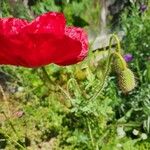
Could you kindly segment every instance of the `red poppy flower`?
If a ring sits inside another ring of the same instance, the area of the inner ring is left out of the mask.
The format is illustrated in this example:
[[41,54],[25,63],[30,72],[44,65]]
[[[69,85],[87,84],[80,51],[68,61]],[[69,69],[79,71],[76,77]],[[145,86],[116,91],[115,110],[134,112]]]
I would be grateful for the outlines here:
[[87,34],[81,28],[73,27],[66,27],[64,15],[60,13],[51,12],[41,15],[31,22],[22,19],[12,18],[4,18],[0,19],[0,64],[12,65],[28,67],[38,67],[53,63],[64,66],[65,65],[71,65],[83,60],[87,56],[88,50],[88,43]]

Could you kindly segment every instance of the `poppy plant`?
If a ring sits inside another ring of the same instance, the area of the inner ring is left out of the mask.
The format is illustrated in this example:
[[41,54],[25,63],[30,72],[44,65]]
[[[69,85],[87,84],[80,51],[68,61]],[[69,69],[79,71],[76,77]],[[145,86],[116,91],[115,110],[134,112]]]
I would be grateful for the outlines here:
[[67,27],[66,24],[64,15],[62,13],[54,12],[49,12],[39,16],[34,20],[30,22],[26,20],[17,18],[1,18],[0,21],[0,64],[9,65],[22,66],[31,68],[40,67],[52,63],[63,66],[68,65],[74,64],[78,62],[83,60],[87,55],[88,51],[88,40],[87,35],[83,29],[76,27]]

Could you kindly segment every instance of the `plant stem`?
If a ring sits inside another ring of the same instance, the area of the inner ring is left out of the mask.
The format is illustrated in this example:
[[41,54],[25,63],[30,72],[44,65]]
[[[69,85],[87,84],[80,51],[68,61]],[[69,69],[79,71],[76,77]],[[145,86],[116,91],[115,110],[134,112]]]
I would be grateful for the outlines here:
[[[50,90],[53,91],[58,92],[58,90],[62,91],[63,93],[66,97],[68,99],[71,101],[71,97],[70,96],[60,85],[56,85],[57,84],[53,82],[50,78],[45,67],[41,67],[42,74],[43,78],[41,77],[40,77],[42,81],[43,81],[45,85],[47,85]],[[54,85],[53,87],[49,85]]]
[[141,73],[138,60],[136,58],[136,62],[135,60],[136,64],[137,72],[141,83],[143,83],[143,77],[142,79],[143,75]]
[[[14,140],[6,133],[3,135],[5,135],[9,138],[7,139],[11,139],[9,140],[17,144],[21,149],[25,150],[27,149],[18,142]],[[3,133],[2,131],[1,133]],[[0,128],[0,130],[1,130],[1,129]]]
[[115,39],[117,43],[117,47],[116,52],[121,53],[121,48],[119,38],[116,36],[118,35],[112,34],[111,38],[110,36],[109,46],[109,50],[113,49],[112,48],[112,40]]
[[43,73],[45,79],[50,83],[51,83],[51,80],[45,68],[46,67],[41,67],[41,69]]
[[[105,72],[104,75],[103,81],[100,85],[99,87],[100,87],[98,91],[91,97],[88,99],[92,101],[93,100],[97,98],[103,89],[105,84],[105,82],[109,74],[111,62],[113,57],[111,56],[116,55],[120,60],[121,58],[121,62],[122,62],[124,67],[126,67],[126,64],[124,62],[123,58],[122,58],[120,53],[121,53],[120,41],[119,41],[118,37],[114,34],[112,34],[111,38],[110,36],[109,46],[108,55],[107,59]],[[112,52],[112,41],[114,38],[117,42],[117,47],[116,52]]]
[[40,73],[37,68],[37,71],[38,75],[44,84],[46,86],[47,86],[50,91],[55,91],[56,93],[57,89],[50,85],[54,85],[53,81],[51,80],[47,72],[45,67],[41,67],[41,69],[40,67],[41,71]]
[[88,131],[89,129],[89,134],[93,148],[95,147],[93,146],[95,146],[93,137],[90,125],[87,119]]
[[2,112],[4,116],[8,122],[13,131],[16,135],[19,140],[19,138],[18,134],[14,126],[7,116],[4,111]]

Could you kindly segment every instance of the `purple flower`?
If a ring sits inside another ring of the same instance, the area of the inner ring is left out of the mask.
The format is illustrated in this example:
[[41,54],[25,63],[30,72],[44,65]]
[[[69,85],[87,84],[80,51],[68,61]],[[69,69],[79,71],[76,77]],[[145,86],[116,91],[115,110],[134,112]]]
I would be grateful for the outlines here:
[[125,61],[128,62],[132,61],[133,57],[131,54],[125,54],[124,57]]
[[147,10],[147,6],[148,5],[142,4],[140,6],[140,11],[143,12]]

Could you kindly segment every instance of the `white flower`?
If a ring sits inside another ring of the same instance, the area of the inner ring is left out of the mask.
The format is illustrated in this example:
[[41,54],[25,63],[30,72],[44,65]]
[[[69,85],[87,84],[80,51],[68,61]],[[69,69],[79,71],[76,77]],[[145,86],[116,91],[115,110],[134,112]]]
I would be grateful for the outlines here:
[[141,139],[146,140],[148,138],[147,135],[148,134],[142,133],[141,135]]
[[124,127],[118,127],[117,129],[117,133],[120,139],[121,138],[122,138],[126,136],[126,134],[123,128]]
[[133,134],[137,136],[139,133],[139,131],[135,129],[132,131]]

